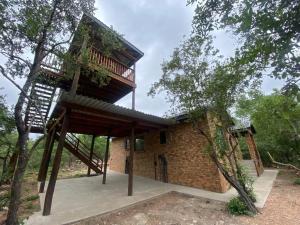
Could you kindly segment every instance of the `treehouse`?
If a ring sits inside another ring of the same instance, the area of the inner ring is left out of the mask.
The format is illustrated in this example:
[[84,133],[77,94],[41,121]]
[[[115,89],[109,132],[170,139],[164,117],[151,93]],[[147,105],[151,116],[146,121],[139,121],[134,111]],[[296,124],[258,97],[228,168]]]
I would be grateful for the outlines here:
[[[37,112],[35,105],[30,105],[27,109],[25,121],[32,124],[31,132],[38,133],[42,133],[44,124],[47,120],[53,98],[57,88],[61,88],[63,91],[76,93],[76,94],[100,100],[109,103],[114,103],[132,91],[133,97],[132,103],[134,109],[134,98],[136,85],[135,82],[135,63],[144,55],[141,51],[110,28],[96,18],[88,14],[84,14],[80,22],[78,27],[86,27],[89,31],[89,40],[85,40],[80,31],[76,32],[69,48],[68,54],[74,59],[78,60],[78,64],[83,64],[74,73],[70,72],[75,68],[68,69],[73,66],[66,62],[61,62],[53,55],[48,55],[42,63],[42,72],[39,79],[32,88],[31,95],[36,96],[41,112]],[[83,48],[87,53],[87,63],[84,64],[80,58]],[[97,81],[97,77],[101,79],[101,76],[107,80],[101,84]]]
[[[131,137],[128,184],[128,195],[132,195],[133,173],[133,156],[135,136],[156,129],[163,129],[174,122],[166,119],[142,113],[135,110],[135,64],[144,55],[141,51],[93,16],[84,13],[68,50],[68,57],[61,63],[54,55],[48,55],[41,65],[41,71],[38,78],[32,85],[30,95],[35,101],[27,105],[25,116],[25,122],[32,133],[42,133],[46,129],[48,133],[38,177],[40,184],[39,192],[43,193],[55,139],[58,142],[44,203],[43,215],[50,215],[52,199],[61,159],[63,147],[88,166],[88,175],[93,171],[98,175],[103,175],[103,185],[106,181],[106,175],[110,137],[120,137],[124,136]],[[100,156],[94,153],[94,144],[96,136],[107,136],[105,156]],[[132,109],[123,108],[114,104],[117,100],[132,92]],[[79,140],[76,134],[83,134],[92,135],[92,146],[87,146]],[[51,115],[49,116],[52,103],[59,89],[59,93]],[[88,34],[82,35],[82,30],[87,28]]]

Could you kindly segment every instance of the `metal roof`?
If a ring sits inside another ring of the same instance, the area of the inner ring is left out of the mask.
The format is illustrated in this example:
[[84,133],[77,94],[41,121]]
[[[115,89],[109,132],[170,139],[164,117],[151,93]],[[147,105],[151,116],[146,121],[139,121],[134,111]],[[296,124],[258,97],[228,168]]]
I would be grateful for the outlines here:
[[[67,103],[79,105],[85,107],[110,113],[128,117],[128,118],[132,119],[132,121],[138,120],[142,120],[142,121],[154,123],[160,125],[164,125],[166,126],[175,124],[176,122],[175,120],[163,118],[138,111],[130,109],[120,106],[113,104],[108,103],[103,101],[80,95],[72,95],[66,92],[64,92],[60,97],[58,103],[55,108],[56,108],[62,103]],[[51,117],[55,117],[56,116],[55,109]]]

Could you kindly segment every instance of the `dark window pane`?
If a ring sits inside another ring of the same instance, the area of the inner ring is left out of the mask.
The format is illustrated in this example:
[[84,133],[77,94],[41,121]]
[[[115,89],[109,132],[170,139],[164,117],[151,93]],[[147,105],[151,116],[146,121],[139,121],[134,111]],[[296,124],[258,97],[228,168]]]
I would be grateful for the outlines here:
[[161,131],[160,134],[160,144],[166,144],[166,132],[165,131]]

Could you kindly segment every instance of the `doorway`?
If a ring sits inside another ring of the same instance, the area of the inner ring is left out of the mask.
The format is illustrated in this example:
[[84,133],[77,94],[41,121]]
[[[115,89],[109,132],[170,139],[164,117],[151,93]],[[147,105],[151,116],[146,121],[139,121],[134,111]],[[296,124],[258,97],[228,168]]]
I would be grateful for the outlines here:
[[166,158],[163,154],[158,156],[159,166],[159,177],[160,181],[165,182],[163,183],[168,183],[168,163]]

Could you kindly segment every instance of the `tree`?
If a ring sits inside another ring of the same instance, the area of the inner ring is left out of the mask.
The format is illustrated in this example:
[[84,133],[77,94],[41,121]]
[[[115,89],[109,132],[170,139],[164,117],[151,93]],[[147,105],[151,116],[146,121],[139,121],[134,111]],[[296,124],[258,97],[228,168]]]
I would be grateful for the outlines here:
[[196,4],[195,14],[193,21],[194,33],[204,38],[212,34],[213,31],[220,30],[226,30],[233,33],[237,38],[240,43],[240,47],[236,49],[236,53],[234,57],[234,63],[240,65],[246,65],[250,69],[257,72],[257,76],[261,76],[264,71],[270,72],[270,76],[287,80],[286,87],[295,91],[299,91],[298,85],[300,73],[299,60],[300,62],[299,45],[300,2],[297,0],[274,0],[272,1],[258,0],[251,1],[247,0],[209,0],[204,1],[198,0],[187,0],[188,4]]
[[[98,155],[103,159],[104,159],[105,152],[106,148],[106,138],[105,138],[101,136],[95,138],[94,148],[94,152]],[[85,135],[81,134],[80,136],[79,134],[79,139],[89,148],[90,148],[92,141],[92,136],[90,135]]]
[[[14,117],[18,134],[17,146],[18,156],[17,166],[15,170],[11,187],[11,195],[7,220],[7,224],[14,225],[18,223],[17,218],[18,209],[20,202],[20,196],[23,177],[28,159],[28,148],[27,144],[30,128],[25,125],[23,117],[24,109],[26,102],[29,104],[36,104],[35,99],[31,99],[28,95],[31,85],[37,78],[41,69],[42,60],[49,54],[54,54],[59,57],[62,57],[66,51],[67,45],[70,41],[76,29],[78,22],[83,11],[92,13],[94,9],[94,0],[79,0],[75,1],[59,0],[54,0],[50,1],[46,0],[29,1],[13,0],[2,0],[0,4],[0,55],[6,59],[5,63],[0,65],[0,70],[1,74],[15,85],[21,92],[14,108]],[[25,78],[25,84],[21,87],[15,80],[16,77]]]
[[0,158],[2,161],[2,172],[0,180],[0,185],[7,182],[7,177],[9,177],[8,162],[11,156],[15,149],[16,140],[15,125],[13,115],[11,111],[7,105],[3,96],[0,96]]
[[267,153],[270,152],[273,157],[277,160],[284,163],[292,163],[296,165],[300,165],[300,105],[295,96],[283,95],[280,91],[276,90],[270,95],[264,95],[261,93],[254,93],[249,96],[244,96],[238,101],[236,114],[240,119],[247,118],[251,120],[257,132],[256,137],[256,143],[261,154],[263,160],[265,164],[270,164],[270,159]]
[[[223,60],[216,50],[212,46],[212,38],[204,39],[198,35],[192,35],[179,46],[181,47],[175,49],[170,60],[163,63],[162,68],[163,73],[161,78],[158,82],[154,83],[149,93],[151,96],[161,91],[165,91],[169,100],[172,104],[172,113],[186,113],[197,131],[206,138],[208,145],[208,152],[212,160],[226,179],[237,191],[244,202],[252,213],[258,212],[253,202],[253,197],[251,188],[244,179],[244,172],[238,162],[236,151],[237,151],[237,142],[230,131],[232,124],[232,120],[228,114],[228,110],[234,105],[238,96],[248,88],[255,87],[256,82],[250,82],[247,72],[242,66],[233,68],[229,66],[227,60]],[[199,122],[204,116],[208,121],[209,130],[199,126]]]

